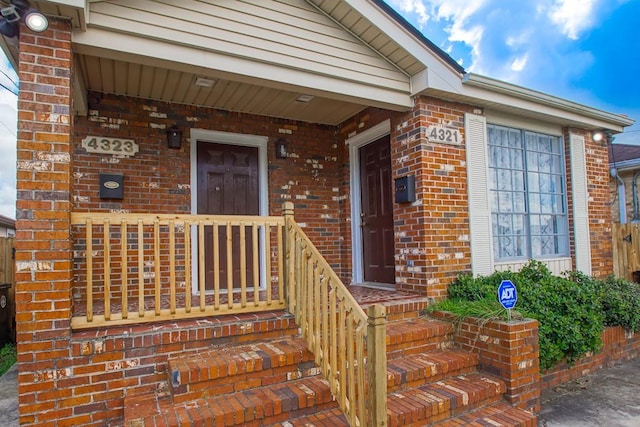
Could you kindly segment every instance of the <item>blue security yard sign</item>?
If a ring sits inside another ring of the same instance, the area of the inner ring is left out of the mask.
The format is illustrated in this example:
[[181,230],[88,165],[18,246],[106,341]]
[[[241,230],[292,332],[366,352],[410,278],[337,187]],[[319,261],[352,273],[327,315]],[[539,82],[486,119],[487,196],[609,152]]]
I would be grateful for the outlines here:
[[498,299],[500,303],[504,308],[508,310],[512,309],[515,305],[517,301],[517,290],[515,286],[512,281],[508,280],[503,280],[498,288]]

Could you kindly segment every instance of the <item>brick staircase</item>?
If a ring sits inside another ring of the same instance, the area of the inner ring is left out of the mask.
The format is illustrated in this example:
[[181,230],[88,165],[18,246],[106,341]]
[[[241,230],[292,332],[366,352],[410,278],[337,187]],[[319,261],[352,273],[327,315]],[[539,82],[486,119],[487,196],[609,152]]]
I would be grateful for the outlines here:
[[[152,394],[127,396],[125,400],[125,423],[127,427],[150,426],[230,426],[234,425],[255,426],[347,426],[346,419],[331,395],[328,383],[322,378],[304,341],[296,337],[285,336],[254,343],[215,347],[206,350],[171,357],[168,362],[168,386]],[[388,426],[536,426],[536,416],[511,406],[501,397],[506,387],[501,380],[477,370],[478,356],[455,348],[451,341],[452,326],[446,322],[418,316],[420,305],[403,303],[397,302],[388,307],[390,321],[387,327],[387,354]]]

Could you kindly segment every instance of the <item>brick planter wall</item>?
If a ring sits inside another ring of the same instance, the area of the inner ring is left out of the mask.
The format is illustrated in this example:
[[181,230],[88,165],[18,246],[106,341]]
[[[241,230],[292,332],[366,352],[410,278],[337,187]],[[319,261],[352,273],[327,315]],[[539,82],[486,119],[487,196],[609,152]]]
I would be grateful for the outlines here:
[[[496,321],[485,321],[473,318],[467,318],[454,329],[454,340],[463,350],[478,353],[481,369],[497,376],[506,382],[507,390],[504,396],[507,401],[513,405],[537,413],[540,409],[540,390],[538,320],[528,319],[510,322]],[[455,318],[451,313],[435,312],[434,317],[453,322]]]
[[640,334],[628,331],[621,327],[607,327],[602,335],[602,339],[603,345],[601,351],[595,354],[590,354],[571,365],[565,362],[558,365],[552,369],[546,371],[542,374],[541,389],[544,390],[584,376],[601,369],[611,367],[617,362],[632,359],[640,356]]

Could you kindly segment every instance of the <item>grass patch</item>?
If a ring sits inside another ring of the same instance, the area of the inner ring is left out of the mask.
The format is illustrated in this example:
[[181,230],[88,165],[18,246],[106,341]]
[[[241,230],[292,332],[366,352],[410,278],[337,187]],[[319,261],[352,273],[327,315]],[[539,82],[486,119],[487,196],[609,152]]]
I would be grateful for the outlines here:
[[12,344],[5,344],[0,351],[0,376],[10,369],[17,360],[17,351],[16,347]]

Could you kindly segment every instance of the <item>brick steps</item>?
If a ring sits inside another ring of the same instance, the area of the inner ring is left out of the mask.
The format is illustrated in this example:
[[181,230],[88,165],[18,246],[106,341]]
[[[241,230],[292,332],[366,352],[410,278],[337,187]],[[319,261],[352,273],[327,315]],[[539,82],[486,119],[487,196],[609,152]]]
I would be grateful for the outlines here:
[[202,425],[224,426],[254,426],[270,425],[306,415],[319,413],[327,409],[336,409],[337,405],[332,396],[327,381],[316,376],[236,392],[231,394],[195,399],[188,402],[178,403],[172,402],[170,396],[161,397],[154,402],[151,397],[135,398],[128,402],[129,416],[125,418],[125,425],[132,427]]
[[451,345],[451,335],[453,331],[453,327],[451,323],[424,317],[402,321],[390,322],[387,327],[386,346],[387,344],[387,355],[388,359],[403,357],[408,355],[448,349]]
[[313,361],[314,357],[307,349],[305,341],[300,338],[288,338],[286,339],[245,345],[213,348],[207,351],[183,355],[169,359],[169,384],[176,404],[204,397],[229,393],[318,374]]
[[455,418],[446,420],[433,424],[434,427],[460,427],[464,426],[475,427],[498,426],[521,427],[537,427],[537,420],[535,415],[521,409],[512,407],[507,403],[502,401],[492,405],[477,409],[468,413],[462,414]]
[[434,381],[438,381],[448,376],[457,376],[470,373],[475,371],[478,361],[478,355],[453,349],[448,351],[440,351],[412,354],[401,358],[389,359],[387,365],[387,388],[388,392],[392,392],[404,389],[410,387],[417,387]]
[[[201,425],[224,426],[347,426],[347,422],[330,392],[328,383],[322,379],[305,342],[301,338],[286,336],[281,338],[272,338],[253,343],[222,346],[172,357],[168,360],[167,386],[154,394],[127,397],[125,404],[125,425],[129,427],[150,426],[196,426]],[[450,323],[414,315],[410,311],[387,325],[388,366],[387,370],[388,426],[419,426],[436,424],[445,427],[469,425],[535,426],[535,416],[512,407],[501,399],[507,385],[495,377],[477,372],[478,356],[452,347],[451,340],[453,329]],[[407,304],[420,308],[422,303],[400,301],[396,306],[407,309]]]

